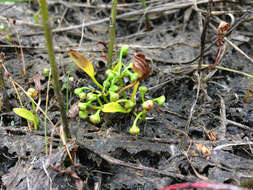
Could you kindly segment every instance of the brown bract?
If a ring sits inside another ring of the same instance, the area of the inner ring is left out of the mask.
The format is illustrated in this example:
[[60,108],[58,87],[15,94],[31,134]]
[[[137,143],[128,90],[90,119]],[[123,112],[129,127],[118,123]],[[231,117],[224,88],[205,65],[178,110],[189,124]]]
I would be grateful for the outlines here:
[[134,62],[133,66],[133,70],[139,74],[139,79],[141,80],[145,79],[149,76],[150,72],[150,68],[148,63],[147,65],[145,58],[145,55],[140,53],[135,53],[134,55],[133,64]]
[[221,21],[217,29],[218,34],[223,36],[224,35],[226,34],[229,28],[229,24],[227,22],[223,21]]
[[216,39],[218,45],[221,46],[222,46],[223,43],[222,42],[224,36],[227,32],[229,28],[229,24],[227,22],[223,21],[221,21],[217,29],[217,32],[219,36],[218,35],[217,41]]

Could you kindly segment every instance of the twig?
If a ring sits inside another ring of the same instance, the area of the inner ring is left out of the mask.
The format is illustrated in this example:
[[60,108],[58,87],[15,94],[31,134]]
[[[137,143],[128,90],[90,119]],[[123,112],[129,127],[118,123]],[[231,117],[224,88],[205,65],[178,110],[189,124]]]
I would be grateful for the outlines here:
[[[203,30],[201,36],[201,42],[200,46],[201,44],[200,51],[200,58],[198,66],[198,72],[200,73],[201,68],[203,63],[204,52],[205,48],[205,42],[207,30],[209,23],[211,15],[212,6],[213,2],[213,0],[209,0],[208,3],[208,12],[205,18]],[[197,6],[196,3],[195,6]]]
[[[153,8],[148,10],[138,10],[122,14],[117,16],[117,19],[119,19],[131,17],[141,15],[143,15],[145,12],[146,14],[151,13],[159,13],[170,10],[177,9],[185,8],[193,5],[193,4],[192,0],[187,0],[184,2],[176,2],[163,4],[162,6]],[[103,19],[86,23],[78,25],[61,28],[52,30],[53,33],[62,32],[64,32],[70,30],[78,29],[80,28],[89,26],[103,23],[104,22],[108,22],[109,20],[109,18],[105,18]],[[199,5],[200,4],[204,4],[208,2],[208,0],[200,0],[196,3]],[[221,2],[224,0],[213,0],[213,2]]]
[[203,189],[220,190],[249,190],[251,189],[243,188],[234,185],[228,184],[221,184],[210,182],[196,182],[194,183],[183,183],[171,185],[160,189],[161,190],[169,190],[186,189]]
[[212,149],[215,150],[220,150],[227,147],[236,146],[249,145],[253,145],[253,142],[237,142],[239,143],[234,143],[224,144],[217,146],[214,148]]
[[88,149],[93,152],[111,164],[115,165],[119,165],[120,166],[132,168],[134,169],[147,171],[156,173],[175,178],[175,177],[182,180],[193,181],[197,179],[194,177],[190,177],[179,174],[178,174],[174,171],[159,170],[159,169],[152,168],[140,165],[138,166],[135,164],[125,162],[114,158],[103,153],[98,152],[94,150],[92,150]]
[[224,99],[220,96],[219,95],[220,99],[220,122],[221,124],[218,131],[220,132],[217,133],[217,137],[221,140],[223,140],[225,138],[226,130],[227,121],[226,116],[226,112]]
[[198,100],[200,90],[201,82],[200,77],[198,72],[196,72],[194,73],[196,78],[198,79],[196,79],[197,85],[197,91],[195,100],[192,105],[190,111],[190,113],[188,117],[188,120],[187,120],[185,128],[186,132],[190,131],[189,130],[190,125],[194,111],[196,105]]

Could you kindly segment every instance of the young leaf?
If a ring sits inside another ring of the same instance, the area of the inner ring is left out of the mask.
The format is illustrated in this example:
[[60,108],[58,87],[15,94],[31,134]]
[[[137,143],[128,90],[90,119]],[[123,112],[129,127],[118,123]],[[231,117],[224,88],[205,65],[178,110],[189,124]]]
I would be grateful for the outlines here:
[[93,66],[86,57],[79,53],[79,52],[72,50],[71,51],[70,49],[69,54],[71,58],[77,66],[90,76],[92,79],[94,76],[94,70]]
[[105,104],[103,108],[102,107],[102,111],[108,113],[112,113],[119,112],[126,113],[126,111],[119,103],[115,102],[110,102],[112,103]]
[[13,111],[19,116],[25,119],[35,122],[35,118],[33,113],[28,110],[24,108],[14,108]]
[[79,53],[79,52],[72,50],[71,51],[70,49],[69,54],[74,63],[87,74],[88,74],[93,81],[99,88],[103,89],[103,86],[97,82],[95,78],[95,74],[93,66],[86,57]]

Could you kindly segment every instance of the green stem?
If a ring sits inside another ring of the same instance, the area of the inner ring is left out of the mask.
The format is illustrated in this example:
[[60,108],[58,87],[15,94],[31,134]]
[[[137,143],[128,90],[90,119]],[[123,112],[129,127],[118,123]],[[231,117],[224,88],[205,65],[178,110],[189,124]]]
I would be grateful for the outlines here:
[[33,101],[32,100],[32,105],[34,117],[35,118],[34,127],[35,130],[38,130],[38,117],[36,111],[36,107]]
[[68,71],[67,74],[67,80],[66,95],[66,113],[68,113],[68,107],[69,101],[68,103],[69,95],[69,81],[70,73],[71,73],[73,68],[75,65],[74,63]]
[[64,133],[65,133],[66,137],[71,138],[71,135],[69,130],[68,125],[65,107],[62,94],[61,94],[59,81],[58,74],[58,69],[55,61],[54,48],[53,44],[51,28],[49,23],[49,19],[48,8],[46,0],[40,0],[40,5],[42,16],[42,22],[44,29],[44,35],[46,39],[46,42],[48,50],[48,55],[51,67],[51,70],[53,78],[54,92],[58,102],[59,102],[60,111],[61,115]]
[[[47,156],[48,154],[48,145],[47,130],[47,119],[45,116],[44,121],[44,132],[45,140],[44,138],[45,142],[45,150]],[[49,77],[48,80],[47,91],[46,104],[46,108],[45,112],[47,115],[48,107],[48,100],[49,90],[49,86],[51,79],[51,69],[48,76]]]
[[113,4],[111,12],[110,23],[109,22],[110,26],[110,38],[108,54],[108,61],[107,63],[109,68],[111,68],[112,59],[114,43],[115,38],[116,22],[117,5],[117,0],[113,0]]
[[100,88],[103,89],[103,86],[98,82],[97,81],[95,78],[96,77],[93,77],[91,78],[94,83]]
[[[247,73],[232,69],[223,67],[221,66],[215,66],[216,69],[217,67],[217,69],[231,72],[246,76],[246,77],[253,78],[253,75]],[[208,67],[208,65],[202,65],[202,68]]]
[[131,96],[131,100],[134,101],[135,100],[135,96],[138,89],[139,84],[139,80],[135,85]]
[[144,112],[140,112],[136,117],[134,121],[133,126],[137,124],[137,122],[143,113]]
[[[151,28],[149,16],[147,13],[145,17],[146,21],[146,26],[147,30],[150,30]],[[147,8],[146,1],[144,0],[142,0],[142,6],[145,10]]]

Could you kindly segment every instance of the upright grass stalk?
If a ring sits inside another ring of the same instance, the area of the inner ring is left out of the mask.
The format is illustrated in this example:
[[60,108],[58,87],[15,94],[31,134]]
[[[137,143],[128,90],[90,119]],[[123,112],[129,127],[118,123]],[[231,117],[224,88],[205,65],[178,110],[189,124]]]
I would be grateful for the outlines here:
[[48,8],[46,0],[40,0],[40,5],[42,16],[42,22],[44,29],[47,47],[48,49],[48,55],[51,67],[51,69],[53,80],[54,92],[59,103],[60,110],[63,126],[64,132],[66,136],[66,137],[70,138],[71,137],[69,129],[66,115],[64,102],[62,97],[63,97],[60,91],[60,87],[58,74],[57,67],[55,60],[54,49],[52,37],[52,34],[49,22],[49,19]]
[[[151,29],[150,19],[148,14],[145,15],[146,23],[146,28],[149,32]],[[147,0],[142,0],[142,6],[145,10],[147,8],[146,1]]]
[[117,5],[117,0],[113,0],[113,4],[111,12],[110,23],[109,22],[110,26],[110,40],[109,44],[108,57],[107,64],[108,68],[111,68],[112,60],[113,51],[114,45],[115,35],[116,25],[116,21]]
[[8,112],[12,111],[11,110],[11,104],[9,102],[8,93],[7,95],[6,87],[4,81],[2,66],[3,56],[0,52],[0,87],[2,88],[3,92],[3,101],[5,105]]

